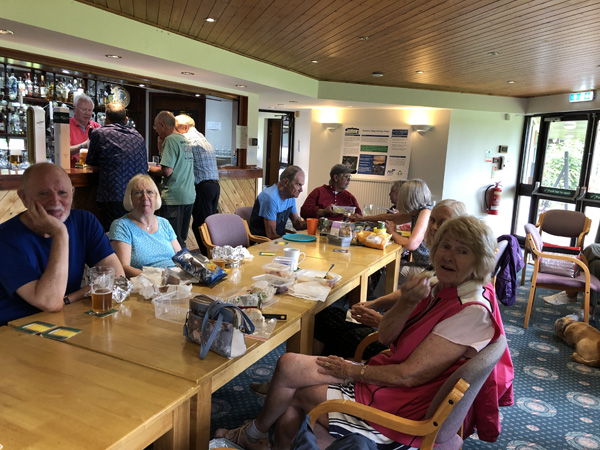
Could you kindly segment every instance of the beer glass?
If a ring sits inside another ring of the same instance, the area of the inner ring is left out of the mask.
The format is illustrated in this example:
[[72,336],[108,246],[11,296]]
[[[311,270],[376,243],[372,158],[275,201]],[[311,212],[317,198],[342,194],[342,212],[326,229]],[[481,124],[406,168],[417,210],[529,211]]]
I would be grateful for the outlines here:
[[87,148],[83,148],[80,150],[79,157],[79,162],[82,166],[86,167],[86,162],[88,150]]
[[112,295],[115,273],[114,267],[97,266],[89,269],[88,273],[91,291],[92,303],[92,311],[95,313],[105,313],[110,311],[112,306]]

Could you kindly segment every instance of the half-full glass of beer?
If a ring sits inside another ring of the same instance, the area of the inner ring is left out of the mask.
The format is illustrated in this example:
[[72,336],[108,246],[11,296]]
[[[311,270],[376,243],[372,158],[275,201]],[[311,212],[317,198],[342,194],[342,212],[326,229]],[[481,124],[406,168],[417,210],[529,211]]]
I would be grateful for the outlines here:
[[99,314],[110,312],[112,305],[112,295],[115,273],[114,267],[99,266],[88,269],[92,301],[92,312]]

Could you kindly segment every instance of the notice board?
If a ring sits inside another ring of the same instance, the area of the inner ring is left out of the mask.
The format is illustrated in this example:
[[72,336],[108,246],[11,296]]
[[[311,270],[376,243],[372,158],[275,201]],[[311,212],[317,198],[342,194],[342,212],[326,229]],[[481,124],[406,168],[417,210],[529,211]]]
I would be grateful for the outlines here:
[[341,156],[341,162],[358,172],[352,177],[359,180],[378,181],[394,181],[407,179],[410,162],[411,150],[411,134],[408,126],[390,127],[379,127],[375,126],[361,127],[344,127],[344,133]]

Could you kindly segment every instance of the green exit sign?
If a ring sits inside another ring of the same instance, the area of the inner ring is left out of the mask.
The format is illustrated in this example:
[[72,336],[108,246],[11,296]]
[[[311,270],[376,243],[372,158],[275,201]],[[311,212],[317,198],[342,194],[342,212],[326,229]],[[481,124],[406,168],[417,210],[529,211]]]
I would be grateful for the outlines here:
[[592,101],[594,98],[594,91],[584,91],[586,92],[571,93],[569,96],[569,102],[577,102]]

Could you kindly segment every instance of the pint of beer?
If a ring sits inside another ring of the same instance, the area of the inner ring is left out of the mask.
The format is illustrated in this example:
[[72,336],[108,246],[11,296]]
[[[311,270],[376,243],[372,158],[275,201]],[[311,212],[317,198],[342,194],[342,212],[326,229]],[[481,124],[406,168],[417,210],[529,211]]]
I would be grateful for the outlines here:
[[113,267],[97,266],[89,269],[88,273],[91,291],[92,303],[92,312],[99,314],[109,312],[112,306],[112,294],[115,272]]
[[84,166],[86,165],[86,161],[88,150],[88,149],[83,148],[85,149],[81,149],[79,155],[79,163]]

